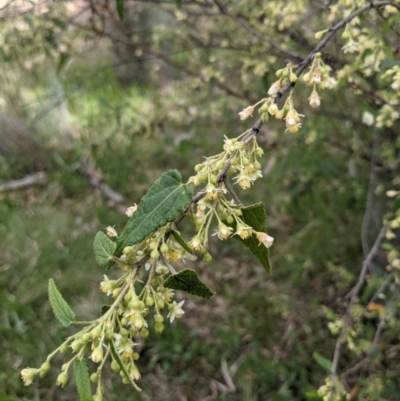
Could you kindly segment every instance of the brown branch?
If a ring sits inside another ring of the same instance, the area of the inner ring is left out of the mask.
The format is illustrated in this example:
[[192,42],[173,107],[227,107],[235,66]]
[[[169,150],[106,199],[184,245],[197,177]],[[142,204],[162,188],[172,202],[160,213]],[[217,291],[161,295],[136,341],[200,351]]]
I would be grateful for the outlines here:
[[91,164],[90,160],[86,159],[81,162],[80,168],[83,174],[89,179],[90,185],[94,188],[99,189],[101,193],[110,203],[115,208],[122,213],[125,213],[127,208],[124,197],[120,194],[112,189],[107,183],[103,181],[103,177],[101,173],[95,170]]
[[331,370],[331,380],[332,390],[330,399],[333,400],[334,392],[334,380],[337,375],[337,372],[340,355],[341,347],[350,325],[351,317],[351,312],[354,305],[357,297],[365,281],[365,277],[369,266],[372,260],[376,254],[379,248],[379,246],[386,232],[387,226],[383,225],[377,237],[373,246],[369,252],[363,263],[358,280],[355,286],[352,291],[350,300],[348,308],[346,314],[344,318],[344,325],[335,346],[334,353]]
[[46,174],[42,172],[38,172],[38,173],[24,177],[24,178],[7,182],[0,185],[0,193],[5,192],[17,190],[21,189],[35,185],[45,185],[47,182],[47,178]]
[[218,0],[212,0],[217,6],[221,12],[235,21],[243,27],[252,35],[265,42],[266,42],[279,51],[295,59],[299,60],[303,60],[304,58],[303,56],[295,52],[288,50],[284,49],[280,46],[270,39],[265,37],[255,30],[242,18],[234,15],[228,10],[226,6],[222,5]]

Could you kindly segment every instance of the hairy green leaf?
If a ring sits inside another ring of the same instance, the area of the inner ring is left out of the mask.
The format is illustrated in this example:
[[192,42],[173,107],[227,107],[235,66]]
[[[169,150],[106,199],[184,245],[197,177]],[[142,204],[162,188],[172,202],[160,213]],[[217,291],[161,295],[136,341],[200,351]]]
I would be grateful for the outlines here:
[[124,20],[125,11],[124,6],[124,0],[116,0],[116,4],[117,12],[121,20]]
[[88,365],[86,360],[81,360],[77,359],[73,364],[75,380],[76,382],[78,394],[81,401],[92,401],[91,385],[90,380]]
[[173,236],[177,242],[181,245],[183,249],[187,251],[188,253],[193,254],[193,252],[189,247],[180,234],[180,232],[175,230],[173,230],[172,233]]
[[[260,202],[241,209],[242,213],[242,218],[244,222],[258,232],[266,232],[266,216],[264,204]],[[242,242],[253,254],[268,273],[271,275],[272,269],[269,257],[269,249],[260,243],[255,234],[253,234],[250,238],[244,239],[237,235],[232,237]],[[225,225],[232,227],[235,232],[236,230],[236,220],[231,225],[224,220]]]
[[100,231],[96,235],[94,239],[93,246],[94,251],[96,259],[100,266],[104,266],[110,259],[114,253],[116,248],[116,243],[111,240],[106,234]]
[[125,366],[120,358],[120,357],[117,351],[113,342],[111,342],[110,345],[110,349],[112,356],[114,359],[118,364],[120,368],[123,372],[125,376],[129,381],[133,388],[138,391],[142,391],[141,390],[132,379],[127,371]]
[[164,286],[176,290],[181,290],[193,295],[199,296],[207,299],[211,298],[214,294],[207,285],[200,281],[196,272],[189,269],[185,269],[176,274],[169,277],[164,281]]
[[64,299],[61,294],[58,290],[53,279],[50,278],[48,288],[49,300],[53,311],[56,317],[59,321],[64,327],[68,327],[75,318],[75,314]]
[[142,199],[136,211],[126,225],[118,241],[115,256],[120,256],[124,247],[133,245],[143,240],[154,231],[179,217],[185,210],[190,203],[192,198],[192,191],[187,184],[182,184],[182,178],[180,174],[177,170],[169,170],[168,172],[164,172],[161,176],[152,186]]
[[319,354],[318,352],[314,351],[312,355],[313,359],[318,363],[318,365],[327,371],[330,372],[332,367],[332,362],[328,359]]

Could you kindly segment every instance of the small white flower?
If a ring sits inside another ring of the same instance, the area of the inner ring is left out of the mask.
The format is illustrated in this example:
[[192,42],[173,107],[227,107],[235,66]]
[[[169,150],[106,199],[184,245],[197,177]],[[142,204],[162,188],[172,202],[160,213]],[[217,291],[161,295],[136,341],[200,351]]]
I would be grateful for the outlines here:
[[274,238],[265,233],[261,232],[256,232],[257,239],[258,239],[260,243],[259,245],[263,244],[266,248],[270,248],[273,244],[274,240]]
[[32,368],[26,368],[21,371],[21,377],[23,381],[25,386],[27,386],[31,384],[33,380],[38,374],[40,371],[40,369]]
[[170,319],[171,324],[173,322],[175,318],[181,318],[181,316],[185,313],[181,308],[185,301],[184,300],[176,304],[176,301],[173,301],[173,304],[168,305],[169,311],[167,318],[171,318]]
[[362,115],[362,121],[365,125],[370,126],[372,126],[374,123],[374,117],[370,112],[364,111]]
[[135,213],[138,207],[135,203],[133,206],[127,208],[126,213],[127,216],[130,217]]
[[350,40],[346,45],[342,47],[343,52],[346,53],[353,53],[358,51],[359,47],[358,43],[352,40]]
[[114,343],[118,353],[121,354],[131,355],[133,352],[133,347],[137,345],[139,345],[128,338],[121,335],[117,333],[114,333],[114,339],[115,339]]
[[106,232],[107,236],[111,238],[115,237],[119,237],[118,236],[117,232],[114,227],[109,226],[107,227],[106,228]]
[[254,106],[248,106],[248,107],[244,109],[240,112],[238,114],[241,120],[244,120],[251,116],[253,116],[252,115],[254,111]]
[[100,284],[100,290],[108,295],[111,295],[113,290],[114,290],[116,285],[116,281],[114,280],[110,280],[107,275],[103,275],[104,281],[103,280]]

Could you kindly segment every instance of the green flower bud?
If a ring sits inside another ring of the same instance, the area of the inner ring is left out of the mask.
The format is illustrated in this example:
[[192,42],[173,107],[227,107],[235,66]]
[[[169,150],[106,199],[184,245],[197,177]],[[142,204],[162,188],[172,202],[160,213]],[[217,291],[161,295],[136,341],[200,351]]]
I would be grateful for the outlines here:
[[269,108],[269,106],[268,102],[265,102],[259,109],[258,111],[261,116],[263,113],[267,113]]
[[217,176],[213,174],[210,176],[210,181],[212,184],[216,184],[217,182]]
[[129,384],[130,383],[129,379],[125,377],[125,374],[123,374],[122,382],[125,384]]
[[67,344],[63,344],[60,349],[60,352],[63,354],[67,353],[69,349],[68,345]]
[[41,378],[45,377],[49,371],[50,369],[50,363],[47,361],[46,361],[41,365],[40,369],[40,373],[39,374]]
[[155,325],[155,329],[156,333],[162,333],[164,329],[164,327],[163,323],[156,323]]
[[154,304],[154,298],[150,295],[149,294],[146,298],[145,303],[147,307],[152,307]]
[[229,224],[233,223],[234,219],[230,214],[229,216],[227,216],[226,220]]
[[67,383],[68,379],[68,375],[67,371],[63,371],[65,372],[60,373],[57,378],[56,384],[62,387]]
[[133,295],[131,291],[128,291],[124,297],[124,299],[126,302],[130,302],[132,300],[133,296]]
[[132,379],[137,381],[138,380],[139,380],[141,376],[137,367],[135,366],[137,365],[132,365],[132,366],[129,373]]
[[164,243],[163,243],[160,248],[161,253],[164,254],[168,253],[169,249],[168,245]]
[[90,333],[86,333],[84,334],[83,334],[82,338],[83,342],[87,343],[88,342],[91,340],[91,335]]
[[193,183],[195,186],[199,186],[201,183],[201,182],[198,176],[195,176],[193,179]]
[[262,114],[261,115],[261,120],[264,122],[262,123],[267,123],[269,119],[269,115],[268,113],[264,113]]
[[298,77],[297,76],[296,74],[292,72],[293,73],[291,73],[289,78],[292,83],[296,82]]
[[206,252],[203,256],[203,260],[207,263],[210,263],[212,260],[212,258],[211,254],[207,252],[207,254]]
[[195,171],[198,172],[202,170],[203,166],[203,164],[197,164],[194,168]]
[[136,330],[139,330],[144,326],[145,322],[144,318],[139,314],[137,315],[136,315],[133,321],[133,325]]
[[164,317],[160,314],[156,314],[154,318],[155,322],[158,323],[163,323],[164,319]]
[[258,170],[261,168],[261,164],[257,161],[256,160],[253,164],[255,169]]
[[165,307],[165,303],[163,299],[159,298],[158,298],[156,302],[157,306],[159,309],[163,309]]
[[133,352],[131,356],[132,360],[136,361],[136,359],[137,361],[140,357],[139,353],[135,352]]
[[114,372],[118,372],[120,371],[120,367],[118,363],[118,362],[113,359],[110,366],[111,366],[111,368]]
[[113,330],[109,329],[107,329],[105,333],[106,338],[108,339],[112,339],[114,335],[114,334]]
[[263,149],[259,147],[256,148],[256,153],[257,157],[261,157],[264,153]]
[[100,393],[96,393],[93,398],[93,401],[102,401],[103,399],[102,394]]
[[151,253],[150,255],[151,259],[156,260],[159,258],[160,254],[158,250],[156,249],[154,249]]
[[98,382],[99,377],[99,373],[97,372],[93,373],[92,373],[90,377],[91,382]]
[[128,256],[129,255],[132,253],[133,249],[133,247],[132,246],[128,246],[123,249],[123,254]]
[[95,348],[92,353],[91,358],[94,363],[100,363],[103,359],[103,350],[102,343],[100,343],[100,345]]
[[120,335],[124,337],[128,337],[129,333],[130,332],[126,329],[122,327],[120,329]]
[[152,250],[156,249],[158,245],[158,242],[156,241],[151,241],[149,245],[149,248]]
[[149,330],[146,328],[142,328],[142,330],[140,332],[141,337],[144,339],[148,338],[149,336]]
[[80,350],[85,344],[82,339],[77,339],[72,342],[70,346],[73,352],[76,352]]
[[121,292],[121,288],[119,287],[115,289],[112,291],[112,296],[116,298]]

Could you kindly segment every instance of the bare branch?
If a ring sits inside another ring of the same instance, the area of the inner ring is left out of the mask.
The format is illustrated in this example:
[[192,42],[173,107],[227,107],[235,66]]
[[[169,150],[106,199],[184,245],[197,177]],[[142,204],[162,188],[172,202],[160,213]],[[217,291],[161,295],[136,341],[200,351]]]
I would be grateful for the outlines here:
[[21,189],[35,185],[45,185],[47,182],[47,175],[43,172],[38,172],[38,173],[24,177],[24,178],[7,182],[0,185],[0,192],[4,192],[17,190]]
[[358,280],[355,286],[352,291],[350,300],[348,308],[346,314],[344,318],[344,325],[335,346],[333,361],[332,360],[331,374],[332,390],[330,399],[333,400],[334,392],[334,387],[333,383],[335,378],[337,374],[338,365],[340,356],[341,347],[350,325],[351,319],[351,311],[354,305],[358,295],[365,281],[365,277],[368,270],[369,265],[378,251],[381,242],[387,230],[387,226],[383,225],[377,237],[373,246],[364,261],[362,266]]

